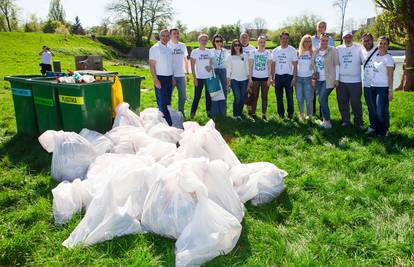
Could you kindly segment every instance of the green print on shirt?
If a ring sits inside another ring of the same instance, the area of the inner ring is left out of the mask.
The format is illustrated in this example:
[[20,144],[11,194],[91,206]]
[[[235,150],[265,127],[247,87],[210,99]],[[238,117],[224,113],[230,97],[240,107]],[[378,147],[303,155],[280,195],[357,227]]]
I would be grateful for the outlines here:
[[265,71],[266,69],[268,58],[266,55],[262,54],[256,54],[255,56],[254,54],[255,70],[258,71]]
[[316,56],[315,63],[316,67],[320,70],[323,70],[324,68],[324,60],[323,56],[318,56],[317,58]]
[[222,67],[224,64],[224,52],[222,52],[218,54],[215,54],[215,65],[218,67]]

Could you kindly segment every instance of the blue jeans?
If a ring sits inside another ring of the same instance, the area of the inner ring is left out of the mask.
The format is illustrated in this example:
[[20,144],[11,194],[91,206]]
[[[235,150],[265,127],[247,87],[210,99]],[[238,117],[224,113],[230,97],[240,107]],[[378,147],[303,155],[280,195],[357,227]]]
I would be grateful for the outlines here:
[[303,114],[304,112],[304,105],[306,101],[307,115],[309,116],[313,116],[313,108],[314,90],[311,85],[311,81],[312,77],[297,77],[296,86],[296,96],[300,113]]
[[185,77],[174,77],[175,82],[178,93],[178,109],[183,115],[185,118],[185,111],[186,93],[186,82]]
[[248,80],[240,81],[239,81],[232,79],[230,83],[231,83],[231,88],[233,92],[234,96],[233,109],[233,116],[241,116],[243,112],[244,103],[244,99],[247,94],[247,92]]
[[385,136],[389,128],[389,110],[388,87],[371,87],[372,91],[371,100],[373,103],[375,115],[375,129],[377,134],[383,136]]
[[[217,115],[222,115],[226,116],[227,112],[227,89],[228,91],[227,84],[227,73],[225,68],[223,69],[214,69],[214,71],[216,76],[220,81],[223,91],[225,98],[221,104],[219,104],[220,106],[219,114]],[[212,116],[214,112],[213,111],[213,106],[212,109]]]
[[169,125],[171,126],[172,125],[172,121],[168,109],[168,105],[171,105],[171,100],[173,87],[172,82],[173,76],[157,76],[161,84],[161,88],[156,88],[154,85],[155,89],[155,93],[159,110],[163,113],[164,117]]
[[375,129],[375,103],[373,102],[373,98],[372,96],[373,92],[373,88],[369,87],[364,87],[364,96],[366,103],[368,111],[369,120],[370,124],[370,128]]
[[294,111],[293,92],[293,88],[291,84],[293,77],[292,75],[287,74],[281,75],[277,75],[276,73],[275,78],[275,86],[277,105],[277,109],[279,116],[283,118],[285,114],[285,112],[283,100],[283,90],[285,89],[286,93],[287,103],[287,109],[288,117],[292,119]]
[[[194,98],[191,109],[191,113],[192,117],[196,113],[201,96],[202,95],[203,87],[207,87],[204,85],[206,84],[205,81],[207,79],[197,79],[199,85],[194,88]],[[211,98],[209,93],[208,92],[207,88],[205,88],[206,108],[207,115],[210,116],[211,110]]]
[[326,81],[317,81],[317,88],[319,96],[319,102],[321,107],[322,113],[322,118],[327,121],[331,120],[330,119],[330,112],[329,108],[328,99],[330,94],[333,90],[333,88],[326,88]]

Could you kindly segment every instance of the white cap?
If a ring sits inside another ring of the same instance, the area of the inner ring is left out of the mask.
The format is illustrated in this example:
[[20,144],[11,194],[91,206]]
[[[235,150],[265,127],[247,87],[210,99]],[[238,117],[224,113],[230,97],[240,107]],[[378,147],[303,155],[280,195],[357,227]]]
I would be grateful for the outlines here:
[[343,38],[348,35],[353,36],[353,35],[352,31],[347,31],[343,32],[342,38]]

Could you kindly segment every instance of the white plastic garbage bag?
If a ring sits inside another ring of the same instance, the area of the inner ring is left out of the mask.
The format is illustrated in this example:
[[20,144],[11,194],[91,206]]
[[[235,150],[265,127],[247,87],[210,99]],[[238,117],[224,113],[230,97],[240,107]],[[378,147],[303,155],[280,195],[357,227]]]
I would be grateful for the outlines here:
[[214,202],[203,195],[197,195],[198,200],[192,220],[184,229],[182,233],[176,242],[176,266],[199,266],[217,256],[229,253],[236,245],[241,233],[242,226],[236,218]]
[[61,182],[56,188],[52,189],[53,199],[53,214],[55,219],[55,223],[59,225],[65,224],[67,222],[72,218],[73,214],[80,212],[91,200],[92,196],[85,185],[84,182],[79,179],[75,179],[72,183],[65,181]]
[[168,106],[168,111],[169,111],[172,122],[172,127],[179,128],[179,129],[183,129],[184,117],[182,113],[173,109],[171,106]]
[[165,142],[168,142],[176,144],[181,138],[181,133],[184,132],[180,129],[173,127],[171,127],[162,123],[158,123],[160,124],[155,125],[149,130],[148,131],[148,135]]
[[113,127],[114,128],[121,126],[126,126],[143,127],[143,122],[142,124],[141,118],[132,111],[129,108],[129,104],[125,102],[123,102],[118,105],[115,110],[116,114],[114,122]]
[[208,155],[210,160],[221,159],[223,160],[231,167],[241,164],[236,156],[227,144],[219,132],[215,128],[214,120],[210,120],[206,125],[202,127],[195,122],[184,122],[184,131],[182,135],[182,139],[178,142],[183,146],[190,151],[186,153],[191,154],[193,150],[199,151],[202,150],[206,151]]
[[114,145],[112,151],[113,153],[122,154],[135,154],[136,152],[134,148],[134,144],[135,140],[142,138],[142,133],[145,133],[145,130],[142,128],[131,126],[119,126],[106,133],[105,136],[111,140]]
[[105,153],[109,153],[112,149],[113,148],[113,144],[110,139],[103,135],[95,131],[90,130],[86,128],[83,128],[79,134],[80,135],[90,142],[93,146],[98,155],[101,155]]
[[247,202],[248,200],[252,199],[252,204],[256,205],[268,203],[270,202],[284,190],[283,178],[287,176],[287,172],[278,168],[273,164],[265,162],[259,162],[257,163],[243,164],[233,167],[229,173],[235,189],[243,203]]
[[140,117],[144,126],[144,127],[147,131],[151,129],[154,126],[160,123],[162,123],[166,125],[168,125],[167,121],[165,120],[162,112],[155,108],[148,108],[146,109],[140,113]]
[[77,178],[84,179],[89,166],[95,159],[97,155],[91,143],[81,136],[73,132],[68,132],[48,130],[41,135],[38,139],[43,148],[50,153],[53,152],[51,171],[52,177],[59,182],[65,180],[72,181]]
[[146,231],[150,231],[170,238],[177,239],[186,225],[189,223],[193,215],[196,203],[196,192],[202,192],[207,195],[207,190],[203,184],[193,172],[186,168],[167,168],[165,175],[161,178],[155,181],[147,195],[144,206],[141,223]]
[[141,218],[142,210],[147,193],[154,181],[163,174],[165,168],[158,164],[154,164],[151,166],[144,166],[131,170],[125,166],[121,166],[116,173],[105,186],[104,190],[94,197],[87,210],[85,216],[67,240],[63,244],[67,247],[71,247],[79,244],[86,245],[90,245],[107,240],[112,239],[113,237],[142,232],[141,226],[139,222]]

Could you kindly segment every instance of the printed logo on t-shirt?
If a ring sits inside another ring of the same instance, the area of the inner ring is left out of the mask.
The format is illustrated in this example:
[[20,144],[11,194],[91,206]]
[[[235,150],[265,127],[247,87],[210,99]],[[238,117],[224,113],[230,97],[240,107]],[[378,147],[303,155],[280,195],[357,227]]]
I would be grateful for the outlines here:
[[297,58],[300,60],[311,60],[311,56],[308,54],[303,54],[305,55],[301,55]]
[[268,58],[266,54],[255,54],[254,57],[254,69],[257,71],[265,71],[267,66]]
[[206,60],[210,59],[210,58],[209,54],[200,54],[198,58],[200,60]]
[[352,51],[346,51],[342,56],[342,61],[344,65],[344,68],[348,68],[349,65],[352,65],[352,60],[353,58]]
[[316,57],[315,62],[316,67],[320,70],[323,70],[324,68],[324,57],[320,55]]
[[184,51],[180,48],[173,48],[173,55],[180,55],[184,54]]

